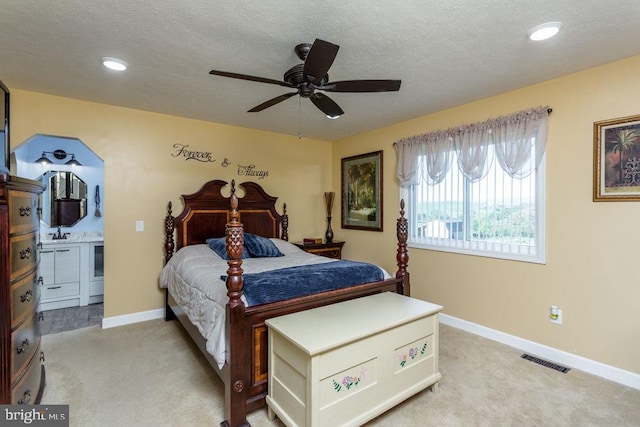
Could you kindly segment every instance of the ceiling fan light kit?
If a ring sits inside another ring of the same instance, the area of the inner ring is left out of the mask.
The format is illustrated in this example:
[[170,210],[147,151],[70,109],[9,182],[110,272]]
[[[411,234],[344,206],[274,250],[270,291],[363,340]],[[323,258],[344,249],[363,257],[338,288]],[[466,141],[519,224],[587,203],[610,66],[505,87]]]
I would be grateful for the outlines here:
[[211,70],[209,74],[282,86],[296,90],[278,96],[260,104],[247,112],[258,112],[298,95],[302,98],[307,98],[330,119],[336,119],[345,113],[330,97],[320,92],[361,93],[398,91],[401,84],[401,80],[351,80],[331,82],[329,78],[328,71],[332,65],[339,49],[338,45],[318,39],[316,39],[313,44],[307,43],[298,44],[293,50],[303,62],[292,67],[284,73],[282,81],[267,78],[217,70]]

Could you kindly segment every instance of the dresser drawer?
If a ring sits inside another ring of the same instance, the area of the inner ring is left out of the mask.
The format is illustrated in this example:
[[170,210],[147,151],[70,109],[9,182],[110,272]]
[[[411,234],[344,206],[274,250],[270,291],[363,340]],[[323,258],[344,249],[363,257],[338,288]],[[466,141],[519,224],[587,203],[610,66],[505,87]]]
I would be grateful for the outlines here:
[[42,297],[43,301],[55,298],[66,297],[70,297],[79,295],[80,291],[80,286],[79,282],[72,282],[58,285],[54,284],[51,285],[43,286],[42,291]]
[[35,269],[32,273],[12,285],[12,300],[11,312],[12,314],[12,327],[22,322],[27,317],[33,314],[36,310],[36,303],[38,302],[40,294],[40,288],[37,281],[37,272]]
[[28,321],[23,324],[12,333],[11,349],[12,353],[11,363],[12,367],[11,371],[13,378],[18,377],[25,368],[39,347],[40,341],[40,328],[39,321],[36,314]]
[[20,191],[9,191],[9,204],[10,208],[9,213],[9,234],[29,232],[38,229],[39,222],[38,205],[38,194]]
[[322,249],[318,249],[308,250],[309,253],[311,253],[322,256],[330,258],[340,259],[341,257],[341,248],[326,248]]
[[37,246],[37,236],[35,232],[22,235],[14,236],[10,238],[10,251],[11,269],[10,280],[12,281],[17,278],[35,268],[38,259]]
[[332,241],[334,242],[317,243],[313,244],[295,243],[294,244],[301,249],[309,253],[330,258],[338,259],[342,259],[342,249],[345,243],[344,241]]
[[12,404],[37,404],[38,395],[41,387],[42,375],[42,367],[39,356],[40,352],[39,347],[37,350],[37,354],[28,366],[24,374],[13,387],[11,401]]

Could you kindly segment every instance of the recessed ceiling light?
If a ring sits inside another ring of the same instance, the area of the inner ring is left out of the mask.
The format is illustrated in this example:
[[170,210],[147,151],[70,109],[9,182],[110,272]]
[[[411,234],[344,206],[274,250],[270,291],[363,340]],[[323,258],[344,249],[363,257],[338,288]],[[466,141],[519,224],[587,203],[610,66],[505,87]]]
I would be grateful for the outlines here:
[[127,69],[128,68],[128,64],[124,61],[121,60],[117,58],[109,57],[105,57],[101,58],[101,63],[106,67],[112,70],[119,71],[123,71]]
[[556,35],[560,30],[562,23],[558,22],[549,22],[537,26],[531,29],[527,34],[529,39],[535,41],[539,41],[548,39]]

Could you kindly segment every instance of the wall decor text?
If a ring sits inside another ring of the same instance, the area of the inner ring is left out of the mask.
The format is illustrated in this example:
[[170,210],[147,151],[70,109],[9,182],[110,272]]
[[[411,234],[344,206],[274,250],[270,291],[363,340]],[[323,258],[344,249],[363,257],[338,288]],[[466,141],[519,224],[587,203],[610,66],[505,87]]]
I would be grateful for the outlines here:
[[256,170],[254,164],[250,165],[238,165],[237,172],[239,176],[249,176],[256,177],[260,179],[266,178],[270,172],[263,170]]
[[[174,150],[171,154],[171,157],[178,158],[183,158],[185,161],[194,160],[205,163],[218,163],[221,167],[226,168],[235,164],[227,157],[222,157],[220,161],[214,157],[213,153],[209,151],[199,151],[191,149],[188,144],[176,143],[172,145]],[[237,166],[237,175],[240,176],[252,177],[258,179],[263,179],[269,176],[269,171],[257,169],[255,164],[246,164],[244,165],[235,163]]]
[[189,150],[189,145],[181,144],[177,143],[172,146],[177,150],[170,156],[175,157],[184,157],[185,161],[192,160],[196,160],[202,162],[213,162],[217,161],[212,157],[212,152],[200,151]]

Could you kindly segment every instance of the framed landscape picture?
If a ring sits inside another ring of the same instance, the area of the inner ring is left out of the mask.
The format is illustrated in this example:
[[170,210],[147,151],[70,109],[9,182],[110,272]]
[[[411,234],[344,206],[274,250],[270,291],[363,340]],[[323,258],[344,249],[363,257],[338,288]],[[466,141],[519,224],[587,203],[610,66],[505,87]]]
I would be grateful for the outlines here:
[[632,116],[595,122],[594,127],[594,188],[593,201],[640,201],[640,115]]
[[343,158],[341,164],[341,185],[342,193],[341,224],[342,228],[378,231],[383,231],[383,193],[382,188],[383,166],[383,151],[374,152],[351,157]]

